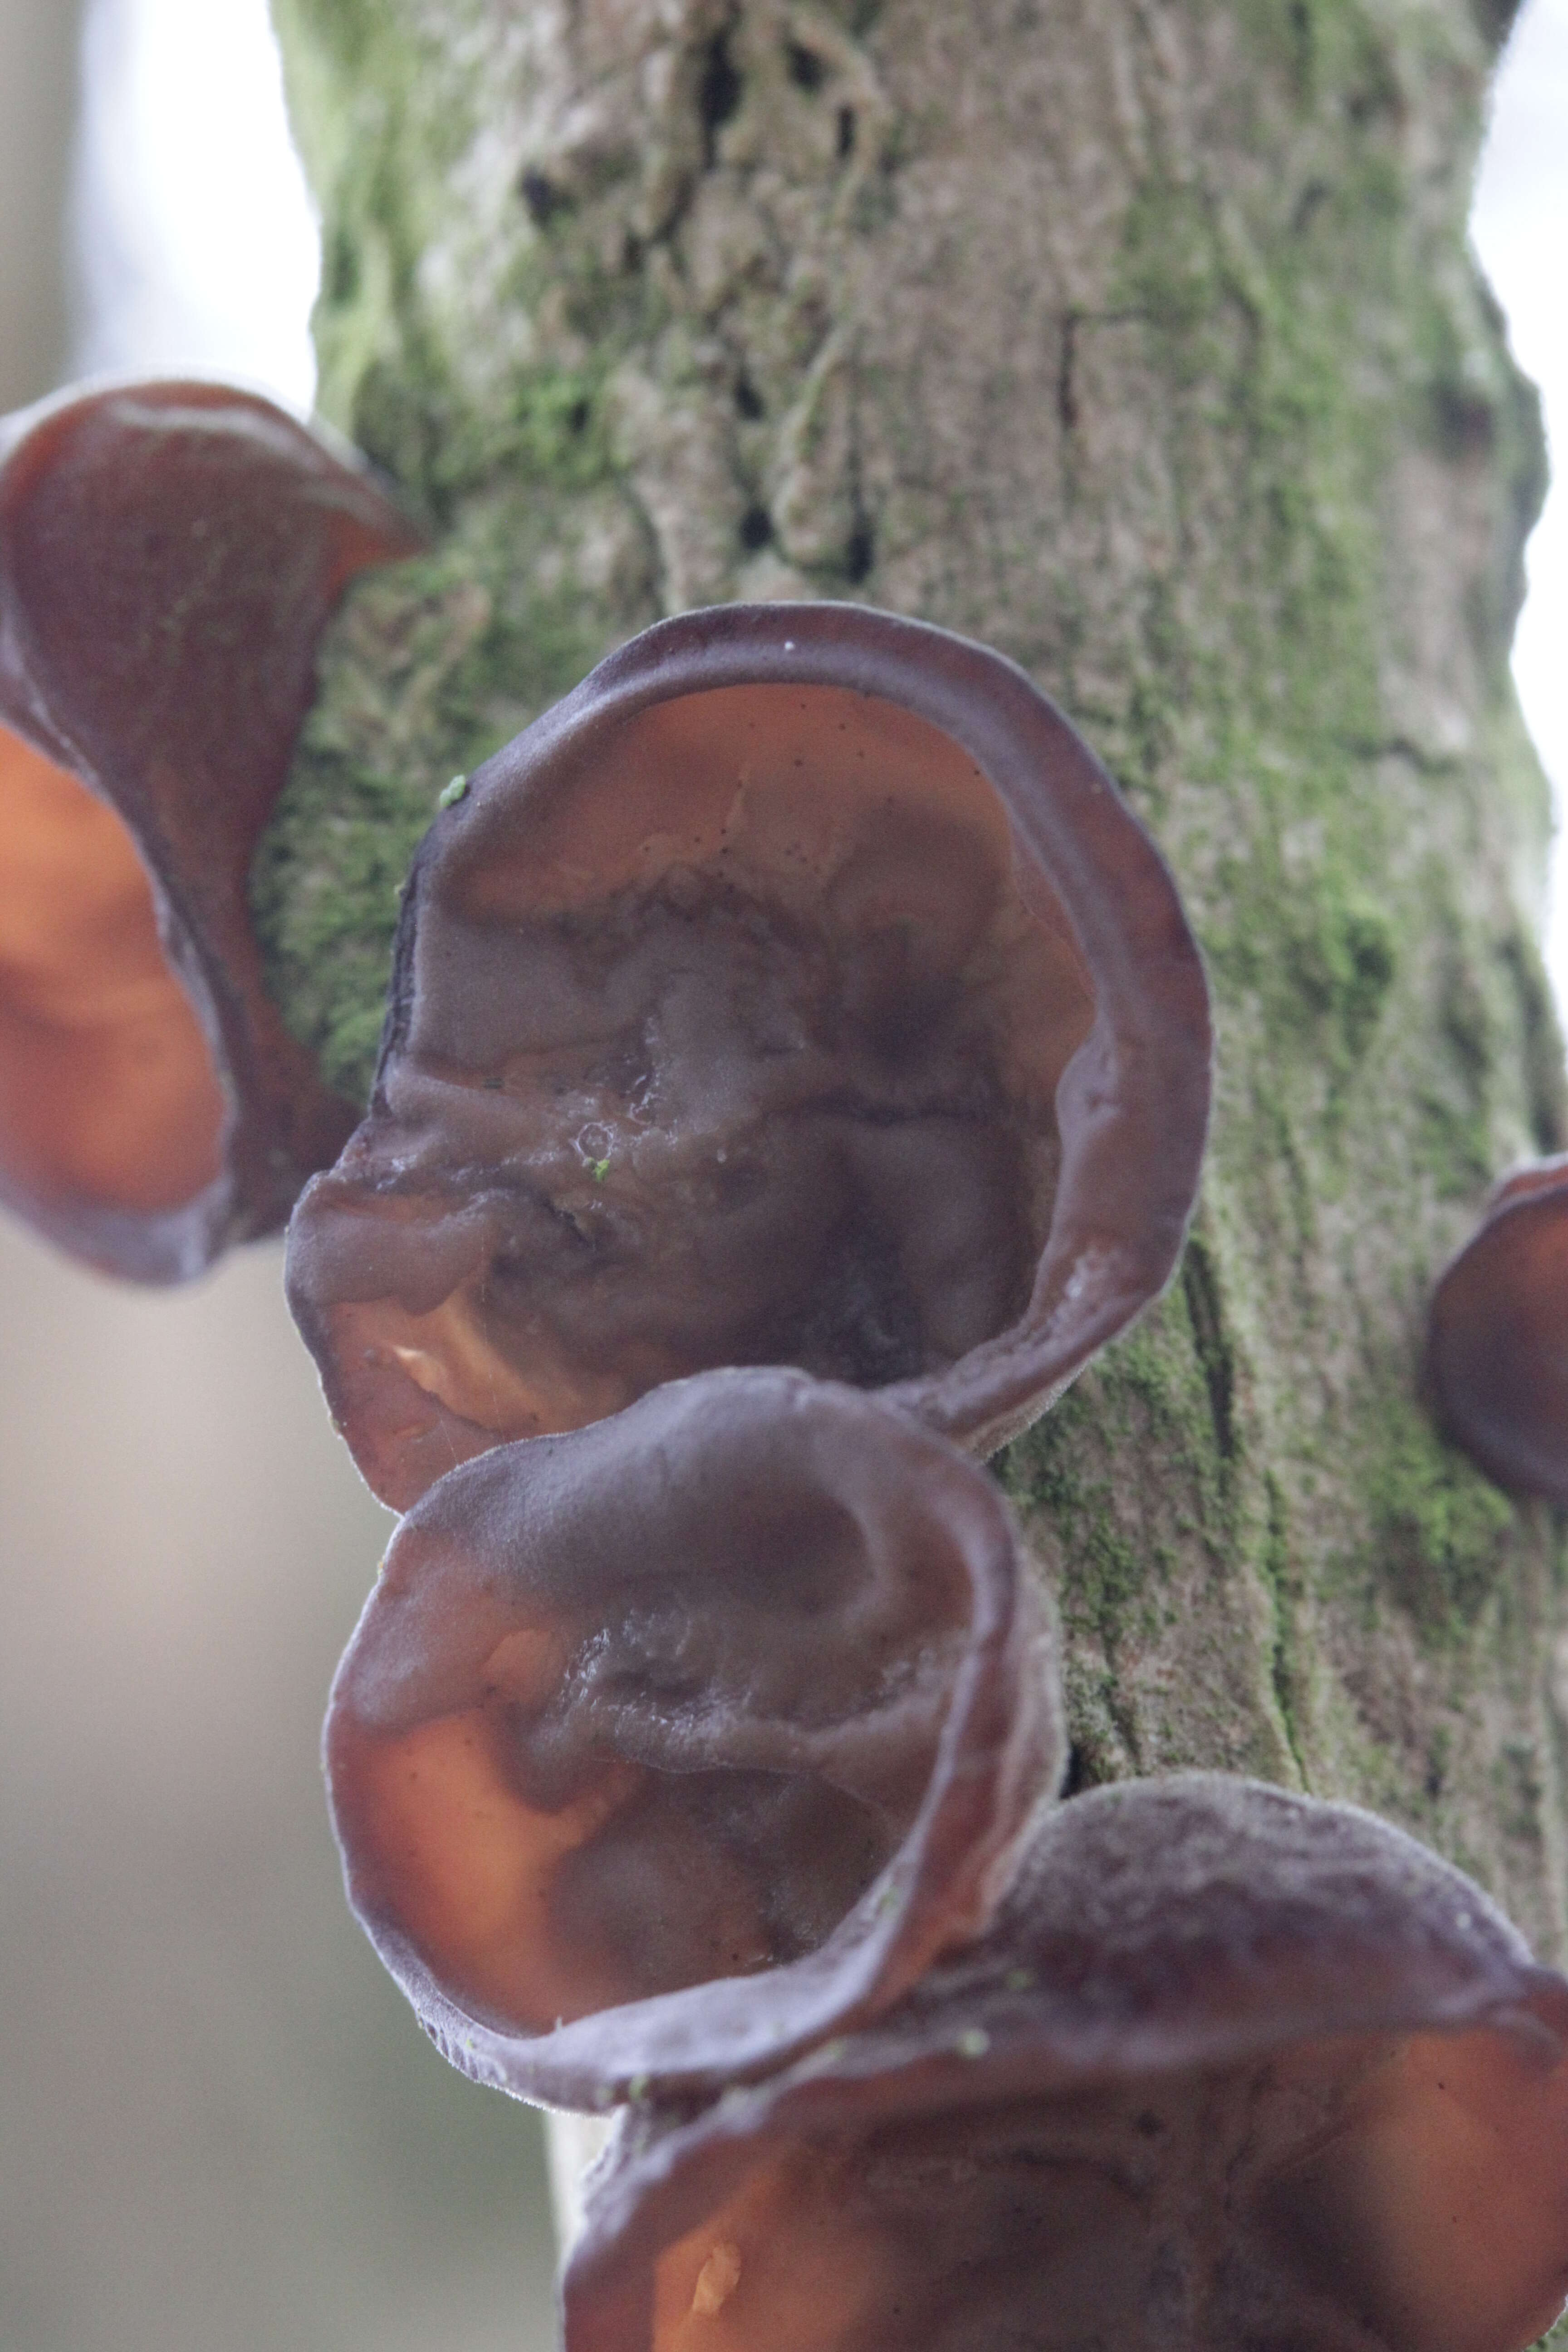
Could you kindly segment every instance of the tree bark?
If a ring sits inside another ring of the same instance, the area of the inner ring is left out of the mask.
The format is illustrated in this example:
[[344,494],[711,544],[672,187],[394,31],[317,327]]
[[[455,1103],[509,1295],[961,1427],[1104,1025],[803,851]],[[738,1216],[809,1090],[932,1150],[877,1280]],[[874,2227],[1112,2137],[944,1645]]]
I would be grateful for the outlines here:
[[323,209],[322,405],[397,480],[433,533],[427,558],[361,584],[328,641],[321,696],[254,882],[274,987],[291,1024],[349,1087],[367,1081],[400,876],[441,788],[540,711],[615,642],[665,612],[735,597],[854,596],[966,631],[1019,660],[1089,735],[1170,856],[1208,957],[1219,1024],[1218,1105],[1201,1208],[1168,1298],[996,1463],[1060,1600],[1079,1780],[1215,1765],[1373,1805],[1474,1872],[1554,1959],[1568,1928],[1558,1663],[1564,1550],[1551,1514],[1511,1503],[1437,1437],[1418,1391],[1426,1298],[1497,1171],[1564,1140],[1560,1045],[1535,947],[1547,821],[1544,788],[1512,703],[1505,657],[1543,469],[1538,419],[1463,240],[1487,71],[1508,11],[1484,0],[277,0],[300,135]]

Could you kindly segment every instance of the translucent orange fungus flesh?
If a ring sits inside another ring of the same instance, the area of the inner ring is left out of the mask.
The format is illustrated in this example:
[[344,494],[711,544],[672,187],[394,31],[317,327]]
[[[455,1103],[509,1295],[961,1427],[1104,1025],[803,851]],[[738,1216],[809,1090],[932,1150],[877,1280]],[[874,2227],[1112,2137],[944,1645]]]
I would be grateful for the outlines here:
[[1281,2205],[1304,2240],[1314,2242],[1321,2269],[1354,2289],[1363,2310],[1395,2352],[1521,2352],[1552,2327],[1568,2298],[1568,2063],[1552,2063],[1491,2031],[1412,2035],[1371,2077],[1342,2127],[1316,2156],[1281,2179]]
[[[879,2242],[865,2226],[855,2173],[864,2152],[804,2147],[753,2172],[723,2208],[661,2255],[655,2273],[652,2352],[795,2352],[849,2344],[898,2311],[897,2249]],[[798,2228],[803,2209],[812,2217],[807,2230]]]
[[0,728],[0,1174],[36,1198],[148,1213],[182,1207],[219,1175],[226,1103],[203,1029],[163,951],[150,884],[128,830],[114,813],[74,776]]

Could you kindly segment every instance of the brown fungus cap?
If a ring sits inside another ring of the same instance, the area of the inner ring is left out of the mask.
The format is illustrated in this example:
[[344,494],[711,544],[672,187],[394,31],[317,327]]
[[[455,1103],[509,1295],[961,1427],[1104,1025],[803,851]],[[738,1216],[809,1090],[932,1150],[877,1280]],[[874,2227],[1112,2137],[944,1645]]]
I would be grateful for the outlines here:
[[331,1161],[353,1120],[266,999],[246,894],[250,860],[279,793],[312,691],[315,644],[332,607],[356,572],[415,551],[412,530],[361,470],[265,399],[215,384],[177,381],[70,393],[0,424],[0,1197],[61,1246],[115,1274],[160,1282],[195,1274],[228,1244],[281,1225],[307,1174]]
[[1432,1299],[1427,1339],[1426,1379],[1445,1431],[1499,1486],[1514,1494],[1543,1496],[1558,1505],[1568,1504],[1568,1159],[1567,1155],[1522,1167],[1499,1183],[1489,1201],[1479,1229],[1442,1274]]
[[1031,1420],[1168,1279],[1193,1202],[1206,1126],[1211,1038],[1201,964],[1166,867],[1087,746],[1017,667],[984,647],[910,621],[837,604],[722,606],[659,624],[608,658],[575,692],[489,762],[430,832],[405,902],[390,1021],[371,1112],[335,1168],[303,1198],[290,1234],[290,1297],[337,1420],[374,1491],[403,1508],[459,1454],[595,1421],[666,1380],[722,1364],[783,1362],[885,1393],[945,1435],[986,1451]]
[[890,2002],[942,1948],[981,1931],[1002,1897],[1021,1834],[1063,1760],[1053,1660],[1011,1516],[991,1481],[954,1448],[856,1391],[773,1369],[722,1371],[668,1385],[584,1432],[503,1446],[441,1480],[403,1523],[335,1685],[325,1738],[332,1803],[353,1905],[433,2038],[470,2075],[555,2105],[606,2105],[634,2086],[710,2093]]
[[940,1964],[889,2012],[760,2085],[734,2089],[708,2109],[635,2109],[595,2185],[564,2290],[567,2352],[1518,2352],[1550,2326],[1568,2289],[1568,1983],[1532,1966],[1521,1940],[1471,1883],[1404,1834],[1364,1814],[1222,1776],[1195,1775],[1091,1791],[1047,1818],[996,1923],[981,1944]]

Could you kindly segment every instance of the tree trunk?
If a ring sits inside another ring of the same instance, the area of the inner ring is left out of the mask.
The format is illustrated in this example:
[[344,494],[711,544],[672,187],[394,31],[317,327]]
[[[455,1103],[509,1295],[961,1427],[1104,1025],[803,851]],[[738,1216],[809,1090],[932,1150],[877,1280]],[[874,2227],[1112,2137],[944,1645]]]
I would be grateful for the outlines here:
[[1507,9],[1460,0],[277,0],[300,138],[324,212],[323,408],[394,476],[432,530],[429,557],[360,585],[329,642],[321,698],[255,880],[279,1000],[341,1082],[363,1088],[372,1058],[399,878],[440,789],[542,709],[615,642],[665,612],[735,597],[853,596],[971,633],[1019,660],[1087,732],[1171,857],[1208,958],[1219,1024],[1218,1105],[1201,1210],[1174,1288],[998,1466],[1060,1596],[1079,1780],[1215,1765],[1363,1802],[1407,1824],[1491,1887],[1549,1958],[1563,1956],[1568,1883],[1553,1667],[1563,1611],[1561,1532],[1544,1507],[1516,1507],[1437,1438],[1418,1391],[1426,1297],[1499,1170],[1563,1141],[1560,1045],[1535,948],[1547,801],[1508,687],[1506,651],[1543,467],[1537,418],[1463,241],[1486,73]]

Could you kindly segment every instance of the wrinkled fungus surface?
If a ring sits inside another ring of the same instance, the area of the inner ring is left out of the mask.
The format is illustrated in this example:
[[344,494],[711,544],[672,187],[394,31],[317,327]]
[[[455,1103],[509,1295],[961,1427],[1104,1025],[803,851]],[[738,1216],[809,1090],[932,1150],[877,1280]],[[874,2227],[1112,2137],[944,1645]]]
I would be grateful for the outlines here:
[[890,1395],[948,1436],[987,1448],[1032,1418],[1168,1278],[1194,1192],[1206,1121],[1210,1037],[1202,968],[1167,872],[1088,748],[1016,667],[981,647],[918,624],[840,604],[722,607],[661,624],[623,649],[483,769],[431,830],[405,901],[389,1026],[370,1115],[333,1171],[308,1191],[290,1234],[290,1295],[337,1419],[374,1490],[403,1508],[459,1456],[611,1414],[660,1382],[719,1365],[780,1362]]
[[1426,1360],[1428,1381],[1445,1430],[1498,1485],[1513,1493],[1542,1496],[1560,1505],[1568,1503],[1568,1155],[1523,1167],[1496,1186],[1479,1232],[1443,1272],[1431,1307]]
[[249,862],[280,788],[313,687],[313,649],[327,616],[353,573],[415,550],[409,527],[360,471],[267,401],[213,383],[158,383],[67,395],[0,424],[0,1197],[63,1246],[117,1274],[160,1281],[194,1274],[229,1242],[279,1226],[308,1174],[331,1160],[353,1122],[266,1000],[245,896]]
[[1568,1983],[1532,1966],[1522,1942],[1472,1884],[1403,1834],[1363,1814],[1220,1776],[1196,1775],[1092,1791],[1047,1817],[997,1921],[979,1945],[938,1965],[892,2011],[758,2086],[735,2090],[706,2110],[634,2110],[598,2187],[565,2285],[567,2352],[1065,2352],[1089,2346],[1178,2352],[1519,2352],[1552,2323],[1568,2289]]
[[465,2072],[553,2104],[603,2105],[637,2085],[711,2092],[739,2074],[778,2066],[801,2047],[893,2000],[939,1951],[980,1931],[1001,1897],[1021,1833],[1063,1760],[1053,1664],[1010,1515],[991,1481],[952,1446],[854,1391],[779,1369],[723,1371],[669,1385],[584,1432],[509,1445],[450,1473],[405,1521],[338,1677],[326,1737],[333,1808],[353,1905],[436,2041]]

